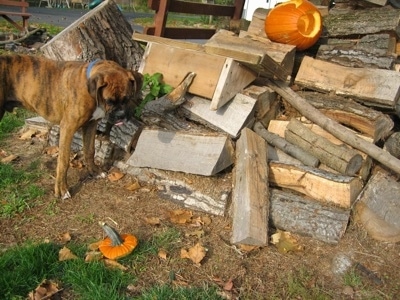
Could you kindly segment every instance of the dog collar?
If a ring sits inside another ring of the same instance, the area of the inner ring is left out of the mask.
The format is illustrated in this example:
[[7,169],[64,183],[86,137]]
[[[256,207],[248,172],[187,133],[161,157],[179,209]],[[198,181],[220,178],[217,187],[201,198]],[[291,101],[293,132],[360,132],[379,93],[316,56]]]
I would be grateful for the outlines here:
[[91,61],[88,66],[87,68],[86,75],[87,79],[89,79],[91,71],[94,65],[99,61],[100,61],[100,59],[96,59],[96,60]]

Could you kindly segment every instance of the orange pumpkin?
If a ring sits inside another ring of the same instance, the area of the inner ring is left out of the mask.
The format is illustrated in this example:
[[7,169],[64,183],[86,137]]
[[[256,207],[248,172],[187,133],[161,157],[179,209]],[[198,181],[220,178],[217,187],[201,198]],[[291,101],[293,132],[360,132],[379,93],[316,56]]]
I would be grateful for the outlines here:
[[291,0],[291,1],[280,4],[272,9],[267,16],[265,22],[265,31],[268,38],[272,41],[296,46],[297,50],[304,50],[314,45],[321,35],[322,29],[322,18],[320,12],[313,4],[306,0]]
[[107,258],[115,260],[126,256],[132,252],[137,245],[138,241],[136,237],[132,235],[126,234],[121,235],[113,228],[104,222],[99,222],[105,232],[107,236],[99,245],[98,247],[101,253]]

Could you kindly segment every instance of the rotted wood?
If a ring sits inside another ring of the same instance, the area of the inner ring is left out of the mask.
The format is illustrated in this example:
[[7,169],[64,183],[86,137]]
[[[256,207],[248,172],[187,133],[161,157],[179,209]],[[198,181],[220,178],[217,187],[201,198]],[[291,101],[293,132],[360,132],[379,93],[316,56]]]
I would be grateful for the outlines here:
[[293,118],[289,123],[285,132],[285,139],[301,148],[316,157],[322,162],[328,166],[344,175],[353,176],[361,169],[363,159],[357,151],[343,145],[339,146],[332,143],[328,140],[314,133],[301,123],[303,122]]
[[[359,178],[335,174],[314,168],[298,165],[294,165],[271,161],[269,163],[269,182],[271,186],[289,189],[300,193],[327,205],[331,205],[346,208],[350,208],[363,188],[363,181]],[[334,191],[332,193],[328,191]]]
[[268,225],[269,197],[268,180],[267,149],[265,141],[258,135],[248,128],[244,128],[241,133],[236,145],[236,162],[234,172],[234,186],[232,194],[233,221],[231,242],[234,244],[243,244],[263,246],[267,244],[268,240]]
[[346,230],[350,215],[350,209],[346,209],[324,205],[308,197],[286,191],[275,189],[270,189],[270,213],[269,217],[271,225],[278,229],[287,231],[301,235],[308,236],[327,243],[336,244],[340,241]]
[[309,153],[301,148],[289,142],[283,138],[276,134],[268,131],[259,121],[254,126],[254,131],[267,141],[268,143],[277,148],[297,159],[303,163],[308,166],[315,167],[319,166],[319,159]]
[[395,48],[396,42],[396,38],[392,37],[388,34],[373,34],[362,37],[360,40],[342,39],[329,39],[327,44],[323,44],[319,46],[316,58],[349,67],[368,68],[378,68],[382,69],[393,70],[396,59],[396,53]]
[[296,94],[306,99],[311,104],[326,115],[340,123],[357,130],[368,136],[372,137],[373,142],[386,138],[389,134],[394,126],[394,122],[388,115],[374,109],[366,107],[348,98],[339,96],[307,91],[300,91]]
[[111,0],[106,0],[92,10],[89,11],[79,19],[66,28],[47,43],[40,48],[46,57],[57,60],[71,60],[90,61],[98,58],[112,60],[118,63],[125,68],[135,70],[139,68],[144,51],[140,44],[132,39],[133,29],[122,13],[117,4]]
[[327,15],[323,20],[323,24],[327,37],[342,37],[357,36],[385,32],[395,36],[399,34],[400,10],[391,8],[389,5],[387,7],[348,11],[347,13],[333,14]]

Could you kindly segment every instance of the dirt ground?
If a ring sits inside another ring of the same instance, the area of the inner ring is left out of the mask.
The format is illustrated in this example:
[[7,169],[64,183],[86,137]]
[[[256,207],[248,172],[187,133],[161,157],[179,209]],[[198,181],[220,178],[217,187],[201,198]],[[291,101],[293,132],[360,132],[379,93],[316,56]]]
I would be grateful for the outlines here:
[[[19,155],[19,160],[14,163],[18,166],[26,165],[35,160],[40,160],[40,171],[43,175],[39,183],[47,192],[40,202],[22,214],[11,219],[0,219],[0,248],[5,248],[31,239],[41,241],[47,240],[60,242],[60,236],[68,231],[76,242],[89,243],[104,237],[98,221],[114,220],[118,225],[118,230],[135,234],[141,242],[148,240],[156,233],[173,226],[182,233],[176,248],[191,247],[200,241],[208,250],[200,266],[196,266],[190,260],[179,258],[179,250],[174,253],[168,253],[168,260],[163,260],[155,256],[146,270],[140,270],[138,284],[135,288],[139,291],[155,284],[168,283],[171,270],[178,275],[181,283],[193,286],[199,286],[205,284],[223,286],[232,280],[233,286],[224,293],[234,299],[282,299],[313,299],[313,290],[319,288],[321,292],[326,293],[328,299],[400,299],[400,245],[373,241],[364,231],[351,221],[343,238],[338,245],[331,245],[305,237],[297,237],[304,250],[288,253],[280,253],[273,244],[246,253],[229,244],[231,229],[231,219],[227,217],[214,216],[194,211],[194,215],[204,218],[210,218],[211,222],[197,227],[173,224],[165,217],[168,211],[180,208],[176,203],[160,198],[157,187],[141,183],[142,188],[131,192],[124,188],[133,178],[129,174],[118,181],[112,182],[107,179],[90,180],[82,183],[72,199],[62,201],[54,198],[53,192],[56,158],[42,153],[47,144],[44,139],[20,140],[16,135],[0,143],[0,148],[10,154]],[[310,291],[309,298],[292,296],[290,284],[296,278],[300,279],[303,287]],[[353,287],[346,286],[342,270],[354,271],[361,279],[361,283]],[[79,169],[69,168],[69,184],[74,187],[79,181]],[[150,225],[144,218],[157,217],[162,220],[159,226]],[[344,259],[352,264],[349,269],[342,269],[337,263]],[[192,234],[200,229],[204,231],[203,235]],[[368,271],[362,271],[358,264],[364,266]],[[269,233],[273,233],[274,229],[270,228]]]

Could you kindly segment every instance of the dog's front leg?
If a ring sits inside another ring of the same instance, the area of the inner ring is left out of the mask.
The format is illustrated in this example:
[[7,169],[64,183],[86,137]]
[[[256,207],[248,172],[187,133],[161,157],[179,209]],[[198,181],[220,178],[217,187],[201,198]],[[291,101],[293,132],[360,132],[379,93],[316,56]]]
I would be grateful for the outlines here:
[[96,174],[100,171],[99,167],[96,166],[94,162],[95,148],[95,139],[97,127],[97,120],[91,120],[82,127],[83,141],[83,147],[84,157],[87,167],[89,174],[92,176]]

